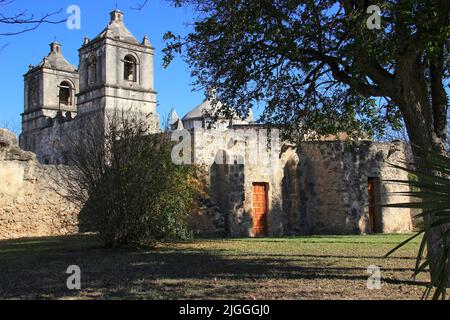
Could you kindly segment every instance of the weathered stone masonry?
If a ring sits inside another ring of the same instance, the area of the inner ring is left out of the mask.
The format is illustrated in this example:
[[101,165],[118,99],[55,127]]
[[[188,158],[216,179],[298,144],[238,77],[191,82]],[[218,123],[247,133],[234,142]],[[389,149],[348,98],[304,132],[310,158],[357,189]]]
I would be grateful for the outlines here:
[[[297,149],[289,147],[280,154],[279,161],[272,168],[256,165],[234,164],[212,164],[209,168],[209,197],[203,199],[192,214],[191,227],[196,234],[222,236],[253,236],[252,229],[253,222],[252,183],[257,182],[268,183],[268,195],[267,236],[319,234],[361,234],[374,232],[369,228],[367,183],[369,178],[374,178],[377,182],[378,203],[403,202],[409,200],[392,193],[407,190],[404,186],[386,183],[385,179],[407,179],[407,173],[389,166],[405,160],[406,146],[401,143],[384,144],[367,141],[357,142],[347,141],[305,142]],[[77,232],[77,216],[79,209],[60,195],[64,193],[58,180],[60,167],[39,164],[34,154],[20,149],[13,134],[1,128],[0,133],[0,239],[8,238],[73,234]],[[376,232],[392,233],[412,230],[410,210],[404,209],[378,208]],[[209,140],[208,133],[193,129],[197,142]],[[199,148],[197,152],[200,157],[206,149]]]
[[77,233],[77,217],[79,209],[56,192],[58,175],[57,167],[53,166],[41,165],[36,159],[35,154],[19,149],[15,135],[4,129],[0,129],[0,239],[8,239],[22,237],[64,235]]
[[[378,204],[409,202],[409,197],[399,196],[396,192],[409,190],[407,186],[386,182],[390,179],[408,180],[408,174],[404,171],[394,168],[390,164],[404,163],[407,158],[407,146],[400,142],[386,143],[376,143],[369,141],[356,142],[352,141],[304,142],[298,150],[298,163],[294,169],[294,176],[290,178],[297,180],[297,187],[295,208],[287,209],[287,212],[296,212],[291,220],[295,221],[295,228],[294,233],[309,234],[354,234],[371,233],[369,220],[368,189],[368,179],[374,179]],[[407,232],[412,230],[411,214],[409,209],[397,209],[376,207],[376,229],[372,232],[387,233]]]
[[122,12],[116,10],[110,13],[110,21],[104,30],[91,40],[86,37],[79,51],[79,66],[75,67],[67,61],[63,55],[61,44],[54,42],[50,44],[50,53],[36,66],[30,66],[28,71],[24,76],[24,111],[22,115],[22,132],[20,136],[20,146],[25,150],[35,152],[40,163],[51,164],[67,164],[67,155],[70,151],[70,140],[82,135],[84,124],[89,123],[101,129],[108,121],[111,116],[123,114],[145,122],[149,133],[160,132],[159,120],[156,110],[156,92],[154,88],[154,49],[146,36],[139,43],[125,26]]
[[[394,168],[389,164],[398,164],[408,160],[407,146],[401,142],[377,143],[370,141],[352,141],[328,141],[304,142],[297,148],[287,145],[278,149],[279,157],[268,162],[256,164],[248,164],[249,157],[255,156],[247,151],[239,156],[246,158],[246,164],[211,164],[208,170],[210,174],[210,203],[196,212],[194,230],[201,234],[225,234],[231,236],[254,236],[252,228],[254,215],[253,192],[253,183],[265,183],[268,189],[267,236],[322,234],[349,234],[394,233],[408,232],[412,230],[411,213],[409,209],[375,207],[375,231],[370,224],[368,190],[369,179],[373,179],[375,186],[375,203],[380,204],[406,202],[410,199],[395,193],[401,191],[409,191],[407,186],[390,183],[386,181],[391,179],[408,180],[408,175],[405,171]],[[214,158],[214,154],[224,150],[212,152],[209,146],[214,144],[212,137],[219,139],[227,137],[227,131],[215,132],[199,129],[191,129],[195,155],[199,159]],[[257,135],[260,129],[251,125],[243,127],[241,140],[252,133]],[[274,146],[266,146],[267,151]]]

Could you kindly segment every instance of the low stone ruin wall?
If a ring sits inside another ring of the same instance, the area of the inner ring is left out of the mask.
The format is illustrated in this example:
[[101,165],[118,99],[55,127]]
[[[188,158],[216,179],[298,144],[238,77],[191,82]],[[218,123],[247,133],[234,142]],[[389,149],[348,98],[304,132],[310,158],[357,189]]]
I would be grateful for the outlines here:
[[77,216],[79,212],[79,208],[65,199],[58,188],[62,184],[58,184],[59,174],[61,167],[42,165],[37,162],[35,154],[21,150],[18,145],[16,135],[4,129],[0,129],[0,239],[9,239],[23,237],[48,236],[74,234],[78,232],[77,223]]

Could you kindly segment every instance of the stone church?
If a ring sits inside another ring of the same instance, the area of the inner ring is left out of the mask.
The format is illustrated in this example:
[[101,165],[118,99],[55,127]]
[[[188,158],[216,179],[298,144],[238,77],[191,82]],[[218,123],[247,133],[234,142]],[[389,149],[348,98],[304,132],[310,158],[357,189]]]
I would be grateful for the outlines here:
[[[406,232],[413,230],[410,209],[381,208],[377,204],[404,201],[395,191],[406,191],[403,187],[384,182],[389,179],[407,179],[407,174],[387,164],[406,160],[408,147],[401,142],[381,143],[365,140],[337,140],[307,141],[295,146],[273,139],[271,130],[254,122],[251,115],[246,120],[238,117],[212,119],[211,115],[220,103],[213,103],[212,94],[207,99],[181,118],[173,111],[170,125],[174,134],[188,133],[194,147],[192,156],[202,160],[208,166],[209,180],[209,197],[200,203],[192,214],[190,225],[194,233],[202,235],[248,236],[269,236],[319,234],[358,234]],[[37,160],[44,166],[67,164],[68,149],[65,140],[69,132],[82,132],[86,119],[103,119],[109,111],[126,110],[147,124],[149,135],[160,132],[159,116],[156,110],[157,96],[154,86],[154,49],[146,36],[140,43],[125,26],[123,13],[116,10],[111,13],[110,22],[104,30],[93,39],[85,38],[79,52],[79,66],[75,67],[64,58],[61,45],[55,41],[50,46],[50,52],[37,66],[30,66],[24,77],[24,111],[22,115],[22,133],[20,137],[20,148],[36,154]],[[236,152],[229,152],[239,141],[246,145],[256,144],[271,156],[254,164],[252,148],[243,148]],[[236,157],[231,162],[217,163],[213,160],[219,155],[225,158]],[[218,145],[226,147],[214,149]]]
[[28,71],[24,76],[24,112],[22,116],[22,133],[20,137],[20,145],[26,150],[30,150],[36,153],[40,161],[47,164],[64,164],[64,134],[79,129],[83,124],[83,119],[105,117],[109,111],[122,110],[135,113],[136,117],[145,119],[150,133],[159,131],[159,120],[156,110],[156,95],[153,76],[154,50],[146,36],[140,43],[124,25],[122,12],[116,10],[111,13],[110,23],[100,34],[91,40],[87,37],[79,50],[79,65],[77,69],[64,58],[61,45],[56,42],[50,43],[50,53],[36,66],[30,66]]

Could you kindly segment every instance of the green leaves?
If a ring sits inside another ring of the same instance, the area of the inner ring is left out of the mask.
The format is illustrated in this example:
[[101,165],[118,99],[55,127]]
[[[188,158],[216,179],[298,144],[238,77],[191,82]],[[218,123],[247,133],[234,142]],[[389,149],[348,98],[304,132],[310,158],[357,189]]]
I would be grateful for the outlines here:
[[[413,69],[421,72],[418,85],[424,84],[425,91],[430,87],[427,56],[447,57],[448,45],[442,51],[442,43],[448,32],[448,21],[441,21],[446,14],[446,8],[441,9],[437,3],[422,0],[406,1],[379,1],[375,4],[381,8],[381,29],[370,30],[366,27],[368,2],[360,1],[313,0],[298,1],[290,0],[213,0],[209,1],[193,0],[173,0],[174,5],[187,7],[197,13],[194,22],[194,29],[179,37],[165,37],[166,43],[164,65],[168,65],[177,54],[182,54],[191,69],[196,89],[216,88],[217,98],[228,108],[244,118],[250,108],[259,108],[263,112],[259,122],[277,125],[285,129],[285,136],[294,141],[305,134],[329,135],[345,132],[354,136],[383,136],[389,127],[397,129],[401,127],[401,119],[407,111],[405,106],[400,115],[400,106],[408,105],[398,88],[407,88],[413,81],[401,79],[398,75],[399,68],[409,59],[419,60],[421,66]],[[411,57],[406,55],[407,50],[414,51]],[[375,105],[373,97],[378,97]],[[423,45],[430,42],[431,46]]]
[[163,39],[166,43],[166,47],[163,50],[163,67],[166,68],[168,67],[175,57],[175,54],[181,54],[182,43],[181,42],[181,37],[174,34],[170,31],[169,31],[164,34]]

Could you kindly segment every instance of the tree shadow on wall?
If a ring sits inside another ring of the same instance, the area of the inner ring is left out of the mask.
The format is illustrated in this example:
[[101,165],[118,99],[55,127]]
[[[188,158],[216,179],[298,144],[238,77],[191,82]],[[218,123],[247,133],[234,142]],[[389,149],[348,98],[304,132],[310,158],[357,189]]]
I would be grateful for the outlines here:
[[216,161],[211,165],[210,172],[210,188],[209,193],[211,201],[216,204],[223,217],[223,228],[225,236],[236,235],[242,235],[242,224],[247,220],[244,216],[245,188],[245,169],[244,160],[241,155],[235,158],[230,158],[230,155],[224,150],[218,150],[215,157]]

